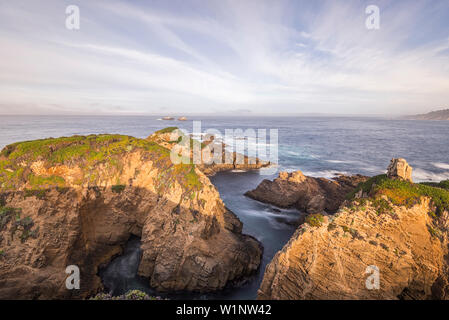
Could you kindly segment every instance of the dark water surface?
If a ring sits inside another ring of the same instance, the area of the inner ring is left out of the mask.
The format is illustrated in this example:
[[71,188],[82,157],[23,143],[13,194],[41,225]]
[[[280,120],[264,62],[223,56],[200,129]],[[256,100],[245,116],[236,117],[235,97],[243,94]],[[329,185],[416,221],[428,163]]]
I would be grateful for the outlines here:
[[[224,133],[224,129],[279,129],[279,169],[291,171],[301,169],[306,175],[332,177],[335,173],[357,173],[372,175],[384,173],[391,158],[396,157],[406,158],[413,168],[413,177],[415,181],[437,181],[449,179],[449,121],[411,121],[380,118],[342,117],[195,117],[190,120],[202,120],[202,129],[215,128]],[[278,174],[265,176],[254,171],[221,173],[210,179],[219,191],[224,203],[240,218],[244,225],[244,232],[257,238],[264,245],[264,253],[261,271],[252,278],[250,282],[238,288],[226,290],[220,293],[204,295],[177,295],[172,297],[204,299],[255,299],[266,265],[274,255],[288,240],[295,230],[291,224],[299,215],[291,210],[283,210],[279,213],[269,206],[244,197],[245,192],[256,187],[264,178],[271,179]],[[0,116],[0,148],[13,142],[51,137],[105,133],[118,133],[144,138],[156,130],[169,126],[177,126],[188,131],[192,131],[192,121],[161,121],[156,117],[146,116],[127,117],[39,116]],[[140,289],[151,293],[146,281],[136,276],[139,252],[139,239],[132,239],[121,257],[116,258],[102,274],[103,281],[107,288],[118,294],[133,288]]]

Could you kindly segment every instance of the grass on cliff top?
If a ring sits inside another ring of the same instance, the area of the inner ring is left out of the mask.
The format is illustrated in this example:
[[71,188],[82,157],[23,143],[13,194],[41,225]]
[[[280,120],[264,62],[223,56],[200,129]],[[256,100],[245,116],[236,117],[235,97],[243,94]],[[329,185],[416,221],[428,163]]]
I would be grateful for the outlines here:
[[20,160],[31,161],[41,159],[54,164],[85,157],[94,160],[101,160],[110,155],[131,151],[136,148],[141,148],[149,151],[168,154],[168,150],[154,143],[145,140],[123,135],[96,135],[53,138],[15,143],[7,146],[0,152],[0,157],[10,160]]
[[406,181],[395,179],[389,179],[385,174],[372,177],[365,182],[359,184],[357,188],[354,191],[347,195],[347,199],[351,200],[354,199],[355,194],[361,190],[365,193],[376,198],[380,196],[384,195],[395,205],[400,205],[411,206],[419,202],[420,197],[429,197],[436,208],[436,214],[439,215],[445,210],[449,211],[449,182],[448,180],[437,183],[425,183],[417,184]]
[[36,176],[32,174],[28,167],[34,161],[41,160],[45,162],[47,166],[53,166],[59,164],[71,164],[75,162],[82,168],[92,168],[96,163],[104,162],[112,166],[119,166],[121,155],[127,152],[139,149],[146,151],[150,154],[152,159],[157,163],[161,161],[168,164],[170,155],[169,150],[153,142],[124,135],[115,135],[104,134],[100,135],[79,136],[44,139],[14,143],[5,147],[0,153],[0,188],[8,189],[12,189],[16,188],[23,183],[29,182],[32,187],[42,188],[53,186],[61,186],[65,185],[64,178],[57,176]]
[[[170,158],[170,151],[155,142],[123,135],[116,135],[105,134],[101,135],[78,136],[43,139],[31,141],[20,142],[9,145],[0,152],[0,188],[7,189],[14,189],[27,182],[33,190],[46,189],[52,187],[62,187],[67,184],[62,177],[56,175],[50,176],[35,176],[28,167],[33,162],[39,160],[44,161],[46,166],[53,166],[59,164],[65,164],[69,165],[75,163],[88,174],[90,183],[94,183],[98,177],[97,173],[88,171],[94,170],[96,163],[106,163],[110,168],[114,168],[119,173],[123,165],[121,158],[124,153],[139,149],[148,152],[149,157],[157,167],[163,170],[173,167]],[[177,166],[176,179],[188,189],[197,189],[202,187],[193,165]],[[177,129],[173,127],[164,129],[168,131]],[[158,182],[164,184],[164,180]],[[84,183],[80,180],[79,184]]]
[[321,227],[321,226],[324,221],[324,217],[322,214],[316,213],[318,214],[311,214],[306,217],[305,222],[309,224],[312,227]]
[[178,129],[178,127],[169,127],[162,129],[155,132],[157,134],[171,133],[172,132]]

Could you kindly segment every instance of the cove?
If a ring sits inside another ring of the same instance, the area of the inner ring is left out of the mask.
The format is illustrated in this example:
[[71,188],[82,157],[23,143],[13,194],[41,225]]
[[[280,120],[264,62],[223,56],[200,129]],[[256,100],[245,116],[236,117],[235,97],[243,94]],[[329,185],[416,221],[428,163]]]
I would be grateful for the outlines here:
[[99,275],[107,292],[115,296],[123,294],[132,289],[138,289],[149,294],[171,299],[222,299],[229,300],[256,299],[258,290],[262,281],[264,272],[267,265],[278,251],[287,243],[295,230],[297,222],[301,215],[297,210],[279,209],[256,201],[244,196],[245,192],[254,188],[264,179],[272,177],[260,175],[258,171],[250,171],[246,172],[221,172],[210,178],[212,182],[219,192],[222,199],[227,207],[236,214],[243,223],[243,233],[251,235],[261,242],[264,248],[263,256],[260,268],[252,277],[230,284],[221,291],[209,293],[199,293],[181,292],[165,294],[158,294],[149,287],[149,280],[137,275],[141,252],[139,237],[131,237],[125,247],[123,254],[115,258],[104,268],[100,270]]

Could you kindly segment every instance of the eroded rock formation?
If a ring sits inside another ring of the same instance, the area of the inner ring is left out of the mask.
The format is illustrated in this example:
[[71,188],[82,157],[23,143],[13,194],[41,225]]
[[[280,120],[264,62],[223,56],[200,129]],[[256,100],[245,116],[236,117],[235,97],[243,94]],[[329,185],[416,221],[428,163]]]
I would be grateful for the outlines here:
[[412,167],[408,164],[406,160],[402,158],[395,158],[391,160],[390,164],[387,169],[387,176],[392,179],[400,179],[412,182]]
[[180,156],[188,158],[193,162],[197,164],[198,169],[208,176],[212,176],[217,173],[223,171],[227,171],[236,169],[241,170],[251,170],[258,169],[269,166],[270,162],[259,159],[255,157],[251,157],[235,152],[228,152],[224,143],[215,141],[215,137],[211,135],[204,136],[203,142],[193,139],[189,136],[185,135],[181,130],[176,127],[171,127],[156,132],[149,136],[146,140],[155,142],[170,150],[177,147]]
[[278,252],[265,270],[264,278],[258,293],[258,299],[449,299],[449,255],[448,251],[449,203],[449,191],[447,182],[427,184],[415,184],[403,179],[392,179],[383,174],[372,178],[361,184],[351,193],[352,198],[342,204],[336,215],[310,214],[282,250]]
[[[138,273],[149,278],[150,285],[159,291],[210,291],[220,289],[232,281],[248,275],[257,270],[260,263],[262,248],[256,240],[241,233],[242,224],[237,217],[224,206],[217,191],[202,171],[192,165],[172,165],[167,149],[153,142],[120,135],[93,135],[32,141],[7,146],[0,154],[0,299],[27,299],[84,298],[99,291],[102,286],[97,274],[99,267],[109,262],[113,256],[121,253],[123,246],[132,234],[141,237],[143,253]],[[81,272],[80,290],[67,290],[65,284],[67,265],[78,265]]]
[[264,180],[253,190],[245,193],[246,196],[265,203],[269,203],[282,208],[288,208],[293,207],[308,213],[324,212],[335,212],[344,200],[346,195],[351,191],[361,182],[365,181],[368,178],[360,175],[348,176],[340,175],[334,179],[318,178],[304,176],[300,170],[292,173],[280,172],[279,177],[272,181],[268,180]]

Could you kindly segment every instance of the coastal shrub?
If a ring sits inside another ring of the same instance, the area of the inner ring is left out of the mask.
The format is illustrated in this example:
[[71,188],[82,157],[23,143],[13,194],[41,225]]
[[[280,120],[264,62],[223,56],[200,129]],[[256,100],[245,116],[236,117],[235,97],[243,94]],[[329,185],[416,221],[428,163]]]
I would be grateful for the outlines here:
[[[154,142],[123,135],[103,135],[76,136],[70,137],[52,138],[20,142],[6,146],[0,153],[0,188],[5,189],[16,189],[28,181],[33,189],[40,189],[66,186],[66,181],[61,177],[56,175],[50,176],[38,176],[25,170],[23,163],[29,165],[36,160],[42,160],[51,166],[62,164],[70,165],[76,160],[78,166],[85,170],[93,170],[96,164],[106,162],[118,172],[122,170],[123,165],[121,159],[122,154],[138,149],[147,152],[146,159],[151,159],[159,168],[170,166],[170,151]],[[91,173],[85,173],[91,183],[96,182],[95,177],[90,177]],[[81,185],[86,178],[81,178],[73,183]]]
[[3,207],[0,207],[0,230],[1,232],[4,228],[9,222],[13,216],[16,216],[16,220],[18,216],[19,220],[20,218],[21,209],[19,208]]
[[428,230],[432,237],[436,238],[440,237],[441,233],[439,230],[429,225],[427,225]]
[[422,182],[421,184],[433,187],[437,187],[449,190],[449,180],[445,180],[438,183],[434,182]]
[[351,192],[346,195],[346,200],[350,200],[354,199],[355,195],[362,189],[363,193],[369,194],[373,187],[373,185],[377,185],[382,181],[386,179],[388,179],[386,174],[381,175],[375,176],[370,178],[364,182],[359,183],[355,189]]
[[43,199],[45,199],[45,194],[46,196],[47,189],[25,189],[24,192],[24,197],[26,198],[31,197],[35,197],[42,200]]
[[28,181],[31,186],[35,188],[46,188],[57,187],[61,187],[65,185],[65,181],[64,178],[55,175],[51,176],[37,176],[31,173],[28,177]]
[[170,133],[178,129],[178,127],[169,127],[162,129],[155,132],[157,134],[161,134]]
[[202,184],[200,181],[198,176],[195,171],[195,166],[191,164],[190,169],[186,175],[185,176],[187,186],[193,189],[200,189],[202,185]]
[[139,290],[131,290],[126,293],[122,295],[116,296],[114,296],[109,293],[100,293],[89,299],[92,300],[162,300],[162,298],[160,297],[149,296],[148,294]]
[[34,225],[34,222],[31,217],[26,217],[22,219],[21,220],[20,215],[18,215],[11,228],[11,235],[14,235],[17,230],[20,229],[21,233],[19,237],[22,243],[23,243],[28,240],[29,237],[37,238],[37,237],[39,229],[37,226],[33,231],[32,229]]
[[373,198],[371,204],[372,202],[372,205],[375,209],[378,215],[390,213],[394,212],[393,211],[393,209],[389,202],[383,198]]
[[132,290],[128,292],[125,295],[126,300],[148,300],[149,298],[149,296],[144,292],[137,290]]
[[[436,209],[435,212],[438,217],[445,210],[449,210],[449,190],[444,187],[448,184],[447,180],[442,182],[435,186],[428,183],[424,184],[423,183],[417,184],[402,180],[396,179],[390,179],[385,175],[380,175],[370,178],[365,182],[358,185],[354,191],[347,195],[347,199],[354,199],[355,194],[361,189],[375,199],[377,199],[382,195],[386,196],[391,203],[395,205],[404,205],[410,207],[418,203],[421,197],[429,197]],[[386,204],[379,201],[376,205],[382,212],[390,210]]]
[[19,159],[33,161],[33,160],[42,159],[54,164],[82,158],[93,160],[104,160],[105,157],[112,155],[130,151],[134,148],[140,148],[151,151],[165,152],[164,148],[153,142],[124,135],[92,135],[88,136],[80,136],[53,138],[30,141],[20,142],[5,147],[0,154],[5,157],[0,164],[0,170],[2,169],[13,160]]
[[124,192],[124,190],[126,186],[124,185],[114,185],[111,187],[112,191],[112,192],[117,193],[121,193],[123,190]]
[[321,227],[323,222],[324,222],[324,216],[321,214],[311,214],[306,217],[305,222],[309,224],[312,227]]

